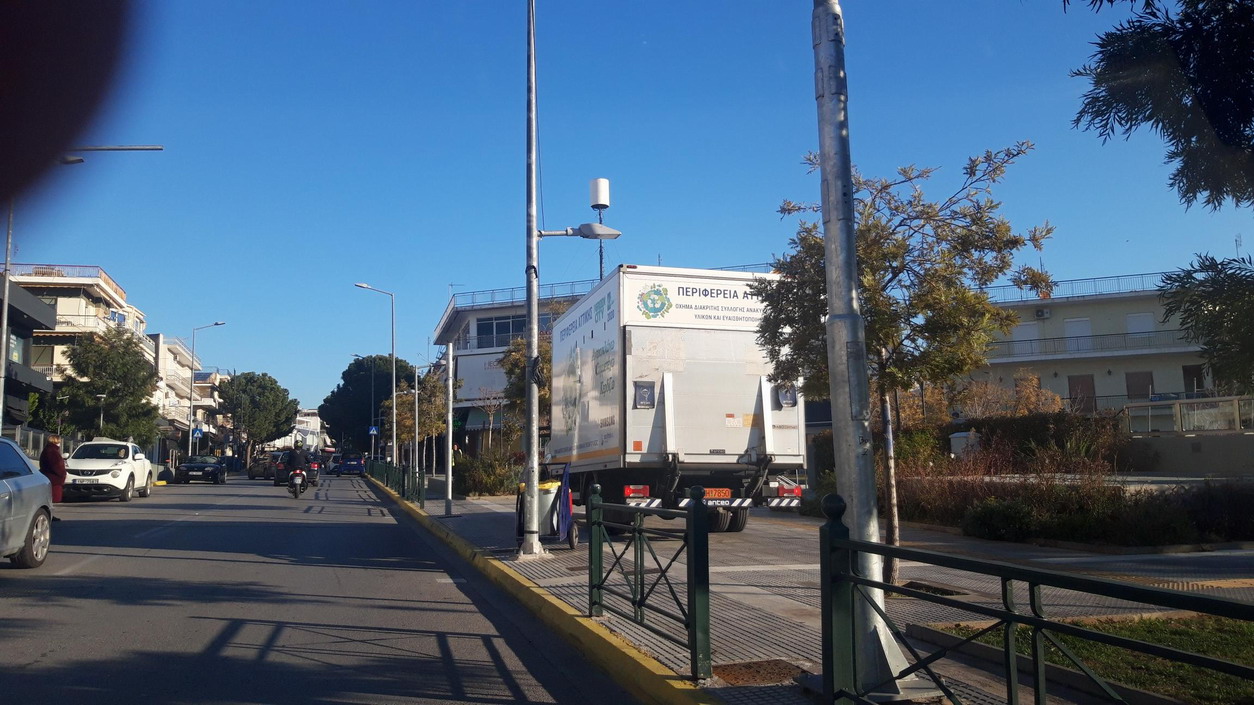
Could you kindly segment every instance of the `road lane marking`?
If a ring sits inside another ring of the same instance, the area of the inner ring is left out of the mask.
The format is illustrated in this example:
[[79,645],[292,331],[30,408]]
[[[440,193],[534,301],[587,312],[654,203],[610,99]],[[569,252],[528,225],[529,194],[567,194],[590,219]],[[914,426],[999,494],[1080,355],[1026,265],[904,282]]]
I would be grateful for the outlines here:
[[[144,538],[170,529],[180,522],[200,517],[200,511],[192,514],[181,516],[160,526],[135,534],[132,538]],[[91,556],[58,571],[53,575],[58,576],[67,575],[79,570],[107,556],[107,554],[100,554]],[[232,496],[209,506],[214,507],[219,506],[238,499]]]

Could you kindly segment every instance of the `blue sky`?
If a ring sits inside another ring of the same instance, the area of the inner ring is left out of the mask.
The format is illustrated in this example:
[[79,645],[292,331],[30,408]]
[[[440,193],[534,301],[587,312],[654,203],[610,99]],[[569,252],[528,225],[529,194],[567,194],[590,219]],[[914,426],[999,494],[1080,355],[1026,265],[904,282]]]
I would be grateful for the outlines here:
[[[89,154],[84,164],[57,168],[19,201],[15,227],[18,262],[101,265],[123,286],[154,332],[187,337],[193,327],[223,319],[229,324],[197,335],[198,351],[206,366],[270,372],[307,407],[320,403],[353,355],[389,351],[388,298],[352,287],[359,280],[397,293],[398,354],[420,364],[452,283],[461,291],[524,285],[525,7],[524,0],[266,0],[149,0],[137,2],[130,53],[109,105],[79,141],[84,144],[164,144],[163,153]],[[774,213],[782,199],[816,200],[819,183],[799,163],[817,144],[809,0],[720,2],[537,0],[542,227],[556,229],[595,219],[587,203],[590,178],[609,177],[614,201],[605,221],[625,234],[606,248],[607,267],[622,262],[708,268],[764,261],[784,251],[796,225]],[[853,160],[865,174],[887,175],[903,164],[942,167],[929,189],[938,196],[953,184],[966,157],[1028,138],[1037,145],[995,192],[1017,229],[1048,221],[1058,228],[1039,260],[1057,280],[1159,271],[1185,266],[1197,251],[1231,256],[1238,232],[1254,243],[1249,211],[1184,209],[1168,187],[1161,140],[1147,132],[1107,143],[1069,126],[1086,84],[1067,75],[1086,61],[1096,34],[1127,16],[1123,7],[1094,14],[1079,2],[1064,14],[1060,0],[847,0],[845,6]],[[585,240],[553,239],[541,244],[541,283],[596,278],[597,246]]]

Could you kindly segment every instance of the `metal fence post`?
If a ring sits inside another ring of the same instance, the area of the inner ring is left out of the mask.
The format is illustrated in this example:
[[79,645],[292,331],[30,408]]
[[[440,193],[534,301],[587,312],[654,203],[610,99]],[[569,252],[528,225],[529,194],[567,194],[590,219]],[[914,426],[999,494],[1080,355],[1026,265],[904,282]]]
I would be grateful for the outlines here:
[[830,494],[822,499],[822,508],[827,520],[820,529],[821,598],[823,675],[823,703],[834,703],[837,692],[856,693],[858,689],[856,664],[857,644],[857,632],[855,628],[854,586],[844,578],[852,572],[854,553],[838,543],[849,540],[850,531],[841,521],[847,507],[840,495]]
[[690,489],[691,501],[688,508],[687,527],[687,581],[688,585],[687,614],[687,625],[691,672],[695,679],[706,679],[712,677],[709,601],[709,554],[708,511],[704,503],[705,491],[703,487],[697,486]]
[[594,617],[602,616],[603,591],[601,587],[603,576],[603,528],[601,523],[603,514],[600,484],[593,484],[586,505],[587,522],[589,534],[589,548],[588,552],[589,568],[589,616]]
[[425,463],[419,467],[419,507],[425,510],[427,484],[426,469]]
[[646,619],[644,606],[645,600],[645,547],[644,542],[646,538],[643,532],[644,514],[638,511],[632,513],[632,521],[633,573],[632,590],[633,620],[640,624],[644,624]]

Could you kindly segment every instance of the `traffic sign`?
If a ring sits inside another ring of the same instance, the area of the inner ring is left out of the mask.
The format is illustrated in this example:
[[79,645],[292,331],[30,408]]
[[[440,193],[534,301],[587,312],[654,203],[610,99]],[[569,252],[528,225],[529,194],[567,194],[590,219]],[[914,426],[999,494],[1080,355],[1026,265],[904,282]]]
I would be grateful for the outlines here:
[[201,428],[197,428],[193,430],[192,439],[199,439],[203,437],[203,432]]
[[376,426],[370,426],[368,431],[369,435],[379,435],[379,428]]

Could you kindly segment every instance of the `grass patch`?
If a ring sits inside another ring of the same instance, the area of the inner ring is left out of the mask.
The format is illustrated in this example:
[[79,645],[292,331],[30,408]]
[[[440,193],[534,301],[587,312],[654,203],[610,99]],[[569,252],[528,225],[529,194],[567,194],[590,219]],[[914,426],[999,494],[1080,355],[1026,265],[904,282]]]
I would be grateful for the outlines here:
[[[1096,673],[1109,680],[1199,705],[1254,705],[1254,682],[1196,667],[1065,635],[1054,634],[1058,639]],[[1122,620],[1104,620],[1083,625],[1089,629],[1247,665],[1254,665],[1254,623],[1215,617],[1204,616],[1193,618]],[[1019,627],[1016,633],[1017,650],[1023,655],[1031,654],[1031,628]],[[1074,670],[1074,665],[1058,650],[1047,643],[1046,661]],[[957,625],[943,630],[965,638],[977,633],[978,629]],[[978,641],[1001,648],[1002,634],[998,631],[984,636]]]

